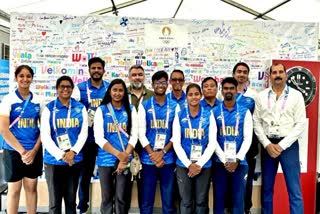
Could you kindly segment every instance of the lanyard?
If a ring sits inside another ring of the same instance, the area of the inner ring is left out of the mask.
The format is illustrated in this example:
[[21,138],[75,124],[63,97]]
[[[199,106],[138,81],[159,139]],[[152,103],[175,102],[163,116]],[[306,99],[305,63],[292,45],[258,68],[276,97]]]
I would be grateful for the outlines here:
[[[239,108],[238,104],[236,104],[237,111],[236,114],[236,118],[235,133],[235,137],[238,136],[239,122],[240,119]],[[226,128],[224,116],[222,104],[221,103],[220,108],[221,113],[222,131],[224,136],[226,136]]]
[[[155,111],[154,102],[154,97],[153,95],[151,102],[151,104],[153,119],[155,129],[158,129],[157,124]],[[166,120],[165,129],[168,129],[169,113],[169,100],[167,100],[167,107],[166,116]]]
[[[57,98],[54,103],[53,114],[53,124],[54,130],[57,136],[56,118],[56,116],[57,106],[56,108],[58,98]],[[71,99],[69,99],[69,104],[67,116],[66,132],[66,134],[69,127],[70,127],[70,123],[71,107]]]
[[122,133],[128,138],[129,138],[129,136],[127,132],[123,129],[117,119],[112,105],[110,104],[112,103],[108,103],[107,106],[109,110],[109,111],[112,115],[112,117],[114,121],[115,124]]
[[[198,131],[198,138],[201,142],[202,135],[202,131],[201,129],[202,127],[202,123],[204,119],[203,116],[203,108],[202,106],[200,110],[201,112],[199,124]],[[192,132],[193,134],[192,129],[193,131],[191,121],[189,113],[189,107],[186,107],[186,114],[188,122],[189,129],[190,131],[190,137]],[[193,139],[193,136],[192,137]]]
[[[144,95],[142,95],[138,100],[140,106],[144,98]],[[129,103],[132,104],[132,100],[131,99],[132,95],[129,93],[128,92]],[[143,91],[143,93],[144,93],[144,92]]]
[[[91,106],[91,99],[89,87],[89,83],[90,79],[86,82],[86,89],[87,95],[89,106]],[[102,81],[104,89],[105,88],[106,88],[105,82],[103,81]]]
[[236,102],[238,102],[247,90],[247,87],[245,87],[243,91],[240,93],[238,94],[240,95],[236,98]]
[[22,110],[19,116],[9,125],[9,129],[19,121],[23,114],[31,98],[31,93],[30,93],[27,98],[25,102]]
[[[281,111],[283,111],[287,100],[288,98],[289,91],[289,87],[287,85],[287,89],[285,91],[285,96],[283,100],[283,102],[281,106]],[[270,91],[268,93],[268,109],[269,109],[271,108],[270,99],[272,91],[270,88]]]

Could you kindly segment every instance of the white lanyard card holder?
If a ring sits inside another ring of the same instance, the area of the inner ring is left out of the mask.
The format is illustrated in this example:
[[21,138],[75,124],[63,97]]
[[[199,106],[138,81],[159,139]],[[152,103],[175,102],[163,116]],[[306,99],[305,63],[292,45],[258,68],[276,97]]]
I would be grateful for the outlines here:
[[226,162],[236,162],[236,142],[234,141],[225,141],[224,144],[224,150]]

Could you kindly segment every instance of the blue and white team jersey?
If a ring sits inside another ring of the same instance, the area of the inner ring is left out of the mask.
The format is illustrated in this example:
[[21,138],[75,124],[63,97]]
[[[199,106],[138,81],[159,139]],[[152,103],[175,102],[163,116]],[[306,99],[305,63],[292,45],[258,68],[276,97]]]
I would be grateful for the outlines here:
[[67,133],[71,146],[70,150],[77,152],[74,158],[74,162],[77,163],[82,160],[82,155],[81,150],[87,138],[88,131],[87,116],[87,112],[85,106],[81,103],[70,97],[69,107],[64,106],[57,98],[46,105],[41,117],[41,140],[43,144],[45,149],[44,156],[44,163],[55,165],[66,165],[68,164],[61,159],[66,151],[60,150],[58,142],[56,138]]
[[203,98],[200,102],[200,106],[203,107],[205,111],[211,111],[214,107],[218,106],[223,102],[217,99],[215,101],[214,105],[212,106],[206,102],[207,101]]
[[124,148],[125,150],[130,143],[134,148],[138,138],[138,132],[137,113],[134,106],[130,104],[131,111],[131,115],[132,123],[130,136],[126,136],[127,132],[128,120],[128,115],[123,104],[119,110],[110,105],[114,112],[117,123],[113,120],[112,114],[109,110],[107,105],[101,105],[97,110],[95,115],[94,124],[94,131],[96,142],[99,146],[96,163],[99,166],[109,167],[114,165],[117,159],[117,157],[110,153],[105,151],[103,147],[107,141],[116,149],[121,152],[123,152],[122,145],[118,135],[118,129],[116,124],[118,123],[124,131],[119,131],[121,136]]
[[[40,133],[39,126],[39,122],[41,109],[41,105],[40,98],[30,92],[30,99],[24,100],[17,90],[15,91],[8,94],[9,95],[4,96],[2,101],[0,105],[0,116],[9,116],[9,123],[14,125],[9,129],[15,137],[23,147],[27,150],[31,150],[36,143]],[[4,149],[14,150],[8,143],[4,140]],[[13,123],[21,114],[21,118],[17,122],[13,124]]]
[[168,98],[175,102],[179,104],[180,109],[183,109],[187,104],[186,95],[184,91],[182,91],[182,94],[179,100],[173,95],[173,92],[171,92],[166,95],[167,97]]
[[[196,162],[197,165],[201,166],[201,168],[206,168],[211,167],[212,163],[211,158],[215,148],[216,140],[216,134],[217,130],[212,111],[208,111],[201,108],[197,115],[194,117],[190,115],[189,108],[185,108],[178,112],[177,112],[174,123],[174,131],[172,139],[173,144],[178,157],[176,163],[178,166],[186,168],[191,164],[191,147],[194,145],[201,146],[201,156]],[[179,150],[182,146],[183,151]]]
[[[154,151],[154,148],[157,134],[165,135],[164,146],[168,144],[172,136],[172,126],[175,114],[177,103],[166,97],[165,102],[161,105],[157,103],[154,96],[144,101],[140,104],[138,113],[139,121],[139,139],[141,144],[143,148],[149,144]],[[170,164],[175,162],[176,158],[174,151],[171,148],[163,157],[166,164]],[[142,150],[141,159],[142,163],[150,165],[155,165],[150,159],[149,155],[145,149]]]
[[248,87],[247,88],[246,87],[242,93],[237,93],[236,97],[236,101],[238,104],[239,105],[243,106],[249,109],[251,113],[252,114],[253,114],[255,105],[255,101],[257,94],[254,90]]
[[[101,86],[99,87],[101,88],[97,88],[91,84],[91,79],[87,79],[89,80],[80,83],[74,88],[72,96],[73,97],[78,101],[79,101],[86,106],[87,111],[93,110],[95,112],[98,107],[99,107],[101,102],[103,98],[104,97],[109,85],[109,82],[105,81],[103,81]],[[95,142],[93,128],[93,126],[89,124],[88,137],[87,142]],[[90,120],[90,114],[88,119],[89,120]]]
[[[231,142],[236,142],[236,157],[241,160],[241,164],[246,165],[245,156],[247,152],[250,147],[252,139],[253,127],[252,116],[248,108],[241,105],[235,104],[232,110],[228,110],[225,106],[223,102],[219,106],[213,109],[213,111],[217,126],[217,139],[219,147],[216,150],[216,156],[214,157],[214,161],[219,162],[225,162],[224,155],[224,144],[226,141]],[[225,124],[225,127],[223,127],[223,120]],[[225,136],[223,133],[225,129]]]

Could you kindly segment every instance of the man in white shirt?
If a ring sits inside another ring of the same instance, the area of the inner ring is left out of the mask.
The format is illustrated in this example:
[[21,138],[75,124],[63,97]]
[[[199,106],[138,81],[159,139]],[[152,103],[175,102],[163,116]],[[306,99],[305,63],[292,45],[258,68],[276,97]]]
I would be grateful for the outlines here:
[[260,92],[256,100],[254,115],[254,130],[263,146],[261,154],[262,156],[262,187],[261,191],[262,197],[262,212],[266,214],[273,213],[273,191],[275,179],[279,163],[281,164],[284,174],[289,196],[290,210],[290,214],[304,214],[300,180],[300,172],[299,149],[298,138],[303,132],[305,128],[306,114],[304,100],[302,94],[298,91],[286,85],[287,78],[286,69],[283,64],[273,64],[270,69],[270,75],[271,87]]

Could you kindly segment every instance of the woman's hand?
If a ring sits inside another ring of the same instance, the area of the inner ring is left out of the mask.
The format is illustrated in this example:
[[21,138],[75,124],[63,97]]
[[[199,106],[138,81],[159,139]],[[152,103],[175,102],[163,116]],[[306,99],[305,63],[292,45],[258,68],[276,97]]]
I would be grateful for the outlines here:
[[188,175],[189,177],[193,177],[197,175],[201,172],[201,167],[198,165],[194,163],[192,163],[188,168],[189,170]]
[[124,152],[120,152],[117,154],[117,158],[121,161],[119,162],[128,162],[129,161],[129,157],[130,155],[128,153]]
[[23,154],[21,156],[22,162],[27,165],[31,165],[34,161],[34,159],[38,151],[37,151],[34,149],[27,151]]
[[122,174],[122,173],[127,167],[127,163],[129,162],[124,162],[120,161],[116,170],[117,174],[120,174],[118,175]]

